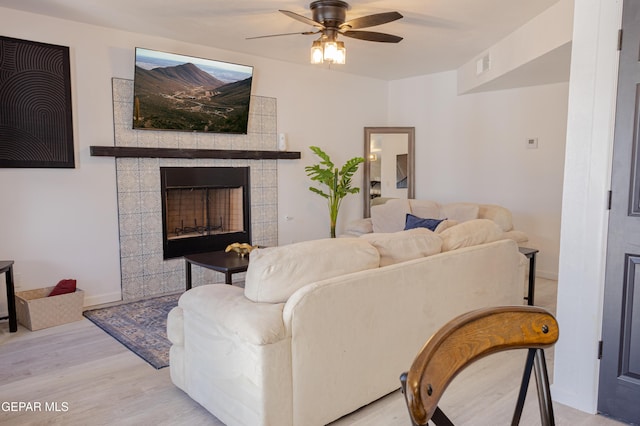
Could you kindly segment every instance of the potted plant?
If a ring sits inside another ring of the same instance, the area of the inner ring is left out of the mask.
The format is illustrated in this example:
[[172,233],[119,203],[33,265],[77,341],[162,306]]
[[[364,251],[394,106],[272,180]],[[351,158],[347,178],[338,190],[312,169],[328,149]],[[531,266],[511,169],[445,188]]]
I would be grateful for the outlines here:
[[330,158],[323,150],[316,146],[309,147],[322,161],[318,164],[305,167],[305,171],[311,180],[319,182],[327,187],[327,192],[314,187],[308,187],[311,191],[320,195],[328,200],[330,220],[330,230],[331,238],[336,238],[335,231],[338,213],[342,199],[349,194],[355,194],[359,192],[359,188],[351,186],[353,176],[356,172],[360,164],[364,162],[364,158],[360,157],[355,157],[347,161],[340,169],[334,165]]

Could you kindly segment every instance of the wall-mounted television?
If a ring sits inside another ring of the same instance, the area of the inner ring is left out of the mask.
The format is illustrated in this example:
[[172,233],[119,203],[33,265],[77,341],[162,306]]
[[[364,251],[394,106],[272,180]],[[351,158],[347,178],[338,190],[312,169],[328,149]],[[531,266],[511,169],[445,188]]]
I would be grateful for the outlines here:
[[175,54],[140,48],[136,48],[135,55],[133,129],[138,129],[243,134],[247,134],[253,67],[225,62]]

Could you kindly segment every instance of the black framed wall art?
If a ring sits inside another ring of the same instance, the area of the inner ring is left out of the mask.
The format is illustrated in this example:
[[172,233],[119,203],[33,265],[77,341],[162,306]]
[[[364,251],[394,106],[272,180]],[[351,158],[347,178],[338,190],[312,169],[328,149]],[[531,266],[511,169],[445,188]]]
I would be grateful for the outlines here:
[[67,47],[0,36],[0,167],[11,168],[75,168],[69,51]]

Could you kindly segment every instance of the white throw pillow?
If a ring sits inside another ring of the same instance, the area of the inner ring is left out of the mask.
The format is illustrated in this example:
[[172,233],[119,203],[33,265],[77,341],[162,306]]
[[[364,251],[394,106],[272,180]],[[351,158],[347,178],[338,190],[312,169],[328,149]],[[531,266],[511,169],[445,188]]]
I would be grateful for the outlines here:
[[371,216],[373,227],[373,231],[376,233],[385,233],[396,232],[404,230],[405,222],[407,213],[411,213],[410,209],[409,200],[405,199],[390,199],[385,203],[371,207]]
[[496,223],[488,219],[475,219],[461,223],[443,231],[440,235],[443,241],[442,251],[444,252],[452,250],[491,242],[503,239],[503,231]]
[[385,266],[440,253],[442,245],[442,239],[435,233],[425,228],[417,228],[409,230],[392,233],[376,233],[363,235],[359,238],[365,239],[379,251],[380,255],[380,267]]
[[364,239],[356,238],[339,238],[308,241],[276,247],[253,250],[250,255],[250,260],[245,280],[245,296],[255,302],[281,303],[286,301],[294,292],[308,284],[318,281],[354,272],[378,267],[380,261],[378,251]]
[[427,200],[423,200],[409,199],[411,214],[412,214],[421,218],[428,218],[441,219],[445,217],[440,216],[440,211],[441,207],[440,204],[434,201]]

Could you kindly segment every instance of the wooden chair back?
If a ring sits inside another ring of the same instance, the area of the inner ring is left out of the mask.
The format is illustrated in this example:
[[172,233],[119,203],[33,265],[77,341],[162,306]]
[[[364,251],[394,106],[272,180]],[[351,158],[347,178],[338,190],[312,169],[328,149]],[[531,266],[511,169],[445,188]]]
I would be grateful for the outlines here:
[[534,306],[507,306],[476,310],[462,315],[450,321],[432,336],[422,348],[408,371],[401,379],[408,409],[414,425],[427,425],[437,409],[438,403],[447,387],[460,371],[475,361],[491,354],[512,349],[542,349],[552,345],[558,340],[559,328],[556,319],[544,309]]

